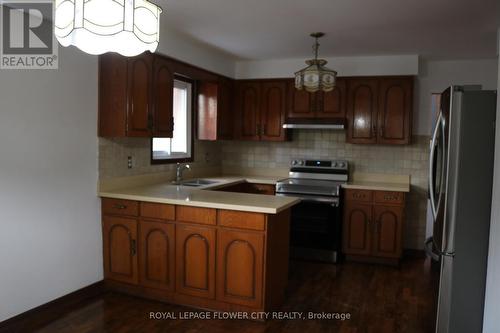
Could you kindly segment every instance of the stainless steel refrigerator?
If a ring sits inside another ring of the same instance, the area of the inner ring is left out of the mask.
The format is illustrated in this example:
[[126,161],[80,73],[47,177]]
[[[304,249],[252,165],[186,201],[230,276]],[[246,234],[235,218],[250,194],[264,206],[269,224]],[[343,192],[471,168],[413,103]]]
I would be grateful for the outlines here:
[[440,260],[441,266],[436,333],[480,333],[482,329],[488,248],[494,154],[496,103],[496,91],[469,90],[464,86],[453,86],[442,92],[441,105],[431,144],[429,194],[434,221],[433,228],[433,237],[426,242],[428,252],[432,252],[434,258]]

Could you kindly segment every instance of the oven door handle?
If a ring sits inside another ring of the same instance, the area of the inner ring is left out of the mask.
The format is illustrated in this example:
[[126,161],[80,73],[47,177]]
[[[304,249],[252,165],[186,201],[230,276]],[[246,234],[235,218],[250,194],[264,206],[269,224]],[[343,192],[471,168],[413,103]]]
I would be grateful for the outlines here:
[[319,196],[303,195],[299,194],[283,193],[276,193],[276,196],[280,196],[293,197],[301,199],[301,201],[307,202],[326,203],[327,203],[334,207],[338,207],[340,202],[339,198],[337,197],[325,197]]

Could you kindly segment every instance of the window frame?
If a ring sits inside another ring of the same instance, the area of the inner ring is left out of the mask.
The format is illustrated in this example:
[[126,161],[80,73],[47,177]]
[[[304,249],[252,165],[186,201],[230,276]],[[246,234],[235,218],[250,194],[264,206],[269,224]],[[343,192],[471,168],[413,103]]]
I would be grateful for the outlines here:
[[195,96],[197,96],[197,88],[196,81],[182,75],[174,74],[173,80],[182,81],[191,84],[191,156],[189,157],[176,158],[166,159],[153,159],[153,137],[151,138],[150,143],[150,161],[151,165],[173,164],[177,163],[181,163],[194,162],[194,156],[195,152],[194,150],[195,132],[196,134],[195,127],[196,110],[197,106]]

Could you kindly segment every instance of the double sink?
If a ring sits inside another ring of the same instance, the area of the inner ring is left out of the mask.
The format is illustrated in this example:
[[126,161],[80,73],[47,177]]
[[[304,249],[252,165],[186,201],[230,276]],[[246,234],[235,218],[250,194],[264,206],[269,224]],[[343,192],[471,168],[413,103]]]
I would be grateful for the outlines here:
[[219,181],[210,180],[204,179],[192,179],[190,180],[183,181],[178,184],[184,186],[197,187],[204,186],[219,183]]

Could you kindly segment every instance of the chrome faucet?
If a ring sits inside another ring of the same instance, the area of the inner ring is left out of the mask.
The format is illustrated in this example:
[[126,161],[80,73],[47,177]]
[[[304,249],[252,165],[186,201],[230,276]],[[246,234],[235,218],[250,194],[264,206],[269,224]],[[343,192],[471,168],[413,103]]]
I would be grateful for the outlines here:
[[183,181],[182,180],[183,171],[186,169],[190,170],[190,166],[189,164],[185,164],[177,163],[176,170],[176,179],[175,183],[178,184],[179,184]]

